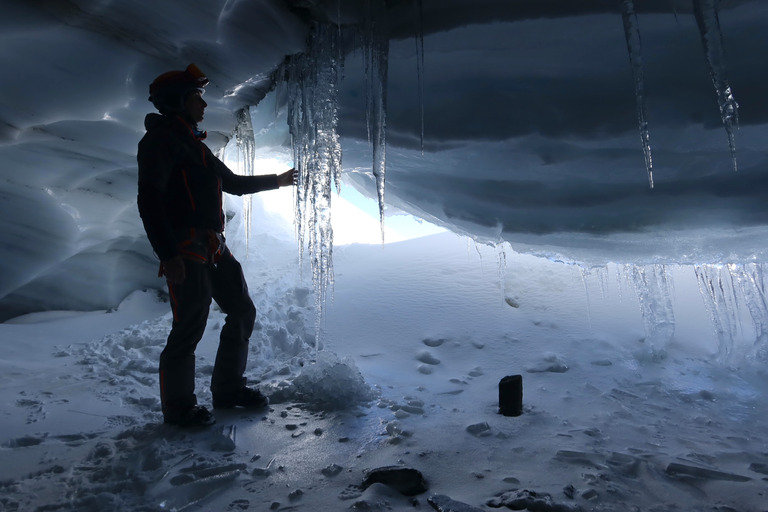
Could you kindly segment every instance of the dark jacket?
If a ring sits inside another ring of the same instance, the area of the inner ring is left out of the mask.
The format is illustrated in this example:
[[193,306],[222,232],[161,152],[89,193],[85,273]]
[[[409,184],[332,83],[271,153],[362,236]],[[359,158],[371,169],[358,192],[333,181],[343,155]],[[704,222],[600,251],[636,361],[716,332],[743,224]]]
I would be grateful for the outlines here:
[[222,192],[238,195],[248,194],[278,188],[277,175],[253,176],[242,176],[234,174],[225,164],[218,159],[202,141],[204,137],[196,134],[194,127],[179,117],[168,117],[157,114],[148,114],[144,120],[147,132],[138,145],[138,207],[149,241],[161,261],[169,260],[179,254],[179,245],[191,230],[221,233],[224,228],[224,216],[222,208]]

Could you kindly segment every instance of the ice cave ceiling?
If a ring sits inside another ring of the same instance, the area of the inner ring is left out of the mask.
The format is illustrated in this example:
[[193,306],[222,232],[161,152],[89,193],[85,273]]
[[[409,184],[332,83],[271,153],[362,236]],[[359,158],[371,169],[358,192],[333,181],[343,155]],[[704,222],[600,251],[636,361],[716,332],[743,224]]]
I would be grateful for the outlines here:
[[[205,97],[209,104],[205,122],[212,148],[222,147],[232,136],[238,109],[257,104],[272,89],[275,70],[290,56],[305,52],[309,34],[319,24],[339,25],[340,53],[346,55],[338,102],[344,183],[377,197],[366,109],[367,73],[359,48],[372,38],[386,38],[386,204],[485,241],[506,241],[519,248],[595,264],[609,261],[698,263],[724,261],[763,262],[768,208],[768,102],[765,85],[768,81],[768,2],[756,0],[194,0],[132,1],[94,0],[4,0],[0,29],[2,64],[0,95],[0,252],[5,269],[0,280],[0,319],[31,310],[56,307],[81,308],[112,306],[133,288],[157,285],[152,269],[155,265],[135,208],[135,147],[143,132],[148,83],[159,73],[195,62],[212,80]],[[365,24],[366,10],[386,12]]]

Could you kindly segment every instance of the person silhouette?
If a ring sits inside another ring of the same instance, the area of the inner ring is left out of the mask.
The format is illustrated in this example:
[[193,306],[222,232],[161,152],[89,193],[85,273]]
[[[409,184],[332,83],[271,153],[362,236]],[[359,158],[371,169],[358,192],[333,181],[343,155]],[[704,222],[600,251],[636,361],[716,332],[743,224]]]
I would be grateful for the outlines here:
[[160,262],[159,275],[166,277],[173,317],[172,326],[159,360],[160,397],[164,422],[181,426],[205,426],[215,423],[214,415],[197,401],[195,393],[195,350],[204,333],[211,301],[215,300],[226,317],[222,328],[211,380],[212,404],[214,409],[235,407],[260,408],[268,405],[268,400],[258,389],[246,386],[245,372],[250,337],[257,314],[240,265],[227,246],[224,234],[225,217],[222,207],[222,192],[239,195],[248,194],[295,185],[299,174],[294,168],[279,175],[239,176],[214,155],[203,141],[207,135],[197,127],[203,120],[207,104],[202,96],[209,79],[193,63],[184,70],[164,72],[149,85],[150,100],[159,113],[149,113],[145,119],[146,133],[138,144],[138,187],[137,206],[149,241]]

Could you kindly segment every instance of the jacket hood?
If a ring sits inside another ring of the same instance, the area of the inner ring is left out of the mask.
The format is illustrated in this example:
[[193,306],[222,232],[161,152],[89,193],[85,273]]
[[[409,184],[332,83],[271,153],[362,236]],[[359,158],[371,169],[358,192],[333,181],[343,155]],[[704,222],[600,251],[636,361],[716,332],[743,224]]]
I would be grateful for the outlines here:
[[171,119],[167,117],[157,113],[150,113],[146,115],[144,122],[145,129],[148,131],[161,125],[170,123]]

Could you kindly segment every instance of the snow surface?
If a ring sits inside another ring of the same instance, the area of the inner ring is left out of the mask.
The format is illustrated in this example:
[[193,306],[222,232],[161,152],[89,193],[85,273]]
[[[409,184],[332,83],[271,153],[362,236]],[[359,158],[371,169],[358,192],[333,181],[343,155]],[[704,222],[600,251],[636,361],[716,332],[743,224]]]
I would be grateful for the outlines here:
[[[258,313],[247,375],[273,398],[268,412],[216,411],[218,423],[208,430],[184,431],[161,424],[155,367],[171,322],[167,304],[156,290],[135,291],[115,311],[35,313],[0,324],[0,347],[4,355],[0,380],[0,506],[7,511],[200,510],[430,510],[426,498],[439,493],[486,511],[495,495],[518,488],[552,495],[553,504],[592,510],[765,510],[768,473],[767,377],[763,364],[743,354],[720,362],[718,342],[690,266],[667,269],[674,282],[670,299],[685,306],[676,310],[676,331],[668,342],[653,341],[644,328],[640,289],[617,267],[586,275],[580,267],[499,249],[448,233],[384,245],[348,245],[337,248],[335,289],[325,317],[322,350],[314,342],[314,303],[308,276],[298,268],[296,247],[290,231],[264,230],[267,215],[255,200],[252,237],[234,242],[234,252],[243,261]],[[380,483],[362,490],[365,469],[400,464],[423,472],[429,492],[409,498]],[[197,393],[201,403],[210,404],[208,386],[222,314],[214,306],[198,355]],[[517,418],[498,415],[498,381],[511,374],[523,375],[524,413]],[[751,348],[746,334],[741,348]]]

